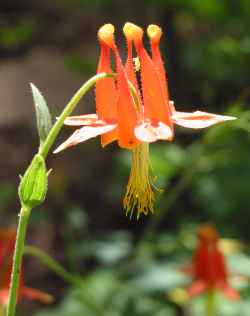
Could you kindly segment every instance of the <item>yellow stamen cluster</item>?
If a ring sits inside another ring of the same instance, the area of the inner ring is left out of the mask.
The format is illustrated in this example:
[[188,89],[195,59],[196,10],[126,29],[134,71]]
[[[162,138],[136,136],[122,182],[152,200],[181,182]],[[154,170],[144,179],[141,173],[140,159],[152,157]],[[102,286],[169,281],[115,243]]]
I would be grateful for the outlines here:
[[[132,216],[134,212],[137,212],[136,218],[139,219],[141,214],[147,215],[149,213],[153,213],[154,202],[155,202],[154,192],[152,188],[153,184],[150,177],[149,145],[148,143],[142,143],[132,150],[132,162],[130,174],[125,196],[123,201],[123,205],[127,215],[129,214]],[[126,38],[128,44],[134,43],[137,48],[142,48],[143,29],[133,23],[127,22],[123,28],[123,32]],[[99,29],[98,36],[100,42],[114,49],[115,45],[114,38],[114,26],[111,24],[105,24]],[[143,109],[140,97],[137,92],[136,87],[133,86],[132,82],[128,81],[129,86],[134,102],[134,103],[139,119],[141,119],[143,113]],[[148,25],[147,34],[152,44],[153,43],[158,43],[162,34],[161,28],[156,25]],[[138,57],[134,59],[136,71],[140,71],[140,61]]]
[[139,72],[141,67],[139,57],[137,57],[133,58],[133,60],[136,73],[137,72]]
[[123,202],[124,207],[127,216],[130,213],[132,217],[134,210],[137,209],[137,218],[138,220],[141,214],[147,215],[149,212],[153,213],[153,208],[155,199],[153,190],[152,190],[150,178],[150,172],[149,149],[149,144],[144,143],[139,145],[134,149],[132,151],[132,164],[129,179],[125,196]]

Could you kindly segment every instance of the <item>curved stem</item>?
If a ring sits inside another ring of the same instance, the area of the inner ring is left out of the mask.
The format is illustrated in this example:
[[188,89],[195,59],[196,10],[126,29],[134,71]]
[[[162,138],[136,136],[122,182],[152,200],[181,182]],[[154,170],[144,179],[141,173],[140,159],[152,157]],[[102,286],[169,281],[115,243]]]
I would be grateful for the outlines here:
[[64,280],[70,284],[78,288],[81,288],[82,294],[81,298],[86,306],[98,316],[102,316],[102,310],[91,301],[93,301],[92,297],[89,296],[86,289],[84,289],[85,281],[85,280],[80,277],[76,276],[65,270],[62,266],[46,253],[42,250],[36,247],[32,246],[25,246],[24,253],[25,254],[30,255],[38,259],[46,266],[53,271]]
[[[28,222],[31,210],[31,208],[26,206],[22,206],[20,213],[20,215],[17,232],[15,247],[13,258],[12,271],[7,308],[6,316],[14,316],[17,300],[17,295],[19,286],[19,282],[21,269],[22,258],[23,256],[25,239]],[[44,143],[39,149],[38,153],[44,157],[44,159],[47,157],[48,153],[52,146],[63,125],[65,118],[70,115],[80,100],[89,89],[99,80],[109,77],[113,77],[113,74],[101,73],[94,76],[84,83],[82,87],[76,92],[64,109],[58,119],[53,126],[50,131]],[[59,272],[62,273],[62,270]]]
[[42,146],[39,150],[39,154],[41,154],[45,159],[47,155],[56,138],[60,131],[63,125],[65,118],[70,115],[86,92],[99,80],[104,79],[102,78],[112,77],[115,75],[111,74],[105,73],[101,73],[92,77],[87,81],[83,84],[83,85],[75,94],[66,106],[56,122],[55,123],[49,133],[45,141]]
[[40,260],[43,264],[53,271],[59,276],[67,282],[76,286],[81,286],[82,284],[82,280],[78,277],[73,275],[67,271],[57,262],[55,260],[42,250],[36,247],[32,246],[25,246],[24,253],[35,257]]
[[19,216],[19,221],[17,233],[16,240],[15,248],[13,258],[13,263],[12,270],[11,279],[7,309],[6,316],[14,316],[15,314],[15,309],[17,301],[17,295],[19,286],[19,282],[21,270],[21,265],[24,248],[25,239],[27,227],[30,214],[31,208],[26,207],[22,207]]

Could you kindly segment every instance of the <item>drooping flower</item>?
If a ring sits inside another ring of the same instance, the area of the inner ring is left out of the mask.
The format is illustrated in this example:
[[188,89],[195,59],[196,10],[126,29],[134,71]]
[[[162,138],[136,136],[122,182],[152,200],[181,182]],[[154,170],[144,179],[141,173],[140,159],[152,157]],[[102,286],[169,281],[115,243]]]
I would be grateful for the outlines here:
[[[111,72],[110,61],[110,50],[112,51],[115,59],[116,69],[116,81],[112,78],[106,78],[96,83],[96,107],[97,113],[70,117],[65,120],[66,125],[84,126],[73,133],[74,134],[54,151],[57,152],[96,136],[101,135],[103,146],[117,139],[119,147],[132,150],[132,166],[126,193],[123,202],[126,213],[133,212],[137,207],[137,219],[142,212],[146,215],[149,211],[153,212],[154,197],[150,182],[149,157],[149,151],[148,144],[144,143],[137,139],[134,131],[138,123],[142,118],[142,106],[132,60],[131,45],[128,49],[128,54],[126,66],[123,67],[119,52],[114,40],[114,26],[107,24],[100,28],[98,35],[101,48],[101,55],[97,72]],[[131,91],[131,86],[135,88],[134,95]]]
[[233,300],[237,300],[240,296],[238,292],[230,286],[229,281],[229,274],[226,263],[224,255],[219,247],[219,236],[213,225],[207,224],[200,227],[197,233],[198,238],[198,242],[197,247],[193,256],[192,263],[191,267],[188,269],[188,273],[193,277],[193,283],[187,289],[190,297],[194,297],[208,291],[219,291],[223,293],[228,299]]
[[[1,229],[0,232],[0,305],[7,305],[11,275],[13,255],[15,243],[16,231],[13,229]],[[18,301],[25,298],[39,301],[43,303],[51,303],[53,299],[52,300],[52,296],[39,290],[27,287],[24,286],[24,279],[23,268],[20,274],[20,280],[18,292]]]
[[[98,35],[101,51],[97,72],[111,73],[110,52],[114,55],[116,68],[116,78],[106,78],[96,83],[96,113],[69,117],[65,121],[65,125],[84,126],[77,130],[53,152],[58,152],[97,136],[101,135],[102,147],[116,140],[121,148],[132,150],[132,165],[126,193],[123,202],[126,213],[132,213],[137,207],[137,219],[141,213],[146,214],[153,212],[154,194],[151,187],[152,181],[150,177],[149,156],[149,143],[159,140],[172,141],[174,136],[174,124],[194,129],[207,127],[228,120],[236,119],[230,116],[225,116],[199,111],[191,113],[175,111],[174,102],[170,101],[166,74],[159,47],[162,32],[160,27],[156,25],[150,25],[146,31],[150,40],[152,58],[146,51],[143,44],[143,30],[135,24],[125,23],[123,30],[127,43],[128,52],[125,66],[124,68],[114,38],[114,27],[110,24],[106,24],[99,29]],[[132,49],[134,44],[140,63],[140,84],[138,83],[133,63]]]

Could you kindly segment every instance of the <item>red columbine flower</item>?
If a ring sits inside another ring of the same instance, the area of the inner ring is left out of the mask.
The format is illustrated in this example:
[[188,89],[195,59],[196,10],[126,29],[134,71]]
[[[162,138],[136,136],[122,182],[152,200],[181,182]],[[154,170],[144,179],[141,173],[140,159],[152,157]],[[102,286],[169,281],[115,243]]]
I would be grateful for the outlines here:
[[[131,45],[128,49],[128,56],[125,68],[123,67],[119,52],[114,40],[114,28],[111,24],[107,24],[100,28],[98,35],[101,48],[101,54],[97,73],[104,72],[111,73],[110,58],[110,52],[111,50],[115,58],[116,70],[116,81],[112,78],[106,78],[96,83],[96,114],[92,114],[69,117],[65,120],[65,125],[83,125],[83,127],[73,133],[74,134],[54,151],[57,152],[99,135],[102,135],[102,145],[104,146],[116,139],[119,146],[132,151],[132,166],[129,181],[124,199],[124,206],[126,213],[131,212],[131,215],[137,206],[137,219],[141,213],[148,214],[149,211],[153,212],[153,206],[154,198],[149,179],[149,152],[147,144],[141,144],[141,141],[136,138],[135,129],[138,124],[141,120],[142,112],[142,106],[133,65],[132,60]],[[137,96],[131,94],[131,83],[136,90]]]
[[224,256],[218,245],[219,239],[218,233],[213,226],[208,224],[200,227],[197,234],[198,238],[198,244],[194,254],[191,267],[189,272],[194,280],[192,284],[188,289],[188,292],[191,298],[192,297],[199,295],[205,292],[213,290],[220,291],[228,298],[231,300],[236,300],[240,297],[237,291],[230,287],[228,279],[229,275],[226,264]]
[[[149,143],[159,140],[171,141],[174,136],[173,124],[177,124],[189,128],[203,128],[223,121],[235,119],[234,117],[218,115],[199,111],[192,113],[179,112],[175,110],[173,102],[169,100],[169,95],[166,75],[159,47],[162,30],[156,25],[150,25],[147,30],[151,45],[152,57],[149,56],[143,45],[143,30],[134,24],[126,23],[123,29],[127,42],[128,53],[125,67],[123,67],[117,47],[114,40],[114,27],[110,24],[106,24],[99,29],[98,35],[101,51],[97,72],[112,72],[110,61],[110,51],[114,55],[116,67],[116,78],[106,78],[96,83],[96,113],[69,117],[65,121],[65,125],[84,126],[77,130],[62,144],[54,152],[58,152],[97,136],[101,134],[101,142],[103,146],[117,140],[119,146],[132,151],[132,165],[126,193],[123,202],[126,213],[133,212],[137,207],[137,219],[141,213],[146,214],[153,212],[154,196],[151,186],[149,167]],[[139,88],[132,60],[132,44],[134,44],[140,61],[140,70],[142,94]]]
[[[11,275],[13,255],[15,243],[16,231],[13,229],[1,229],[0,232],[0,305],[5,305],[7,304]],[[21,271],[20,278],[20,283],[18,293],[18,300],[25,298],[39,301],[43,303],[48,303],[52,302],[52,296],[48,294],[32,288],[24,287],[24,278],[23,271]]]

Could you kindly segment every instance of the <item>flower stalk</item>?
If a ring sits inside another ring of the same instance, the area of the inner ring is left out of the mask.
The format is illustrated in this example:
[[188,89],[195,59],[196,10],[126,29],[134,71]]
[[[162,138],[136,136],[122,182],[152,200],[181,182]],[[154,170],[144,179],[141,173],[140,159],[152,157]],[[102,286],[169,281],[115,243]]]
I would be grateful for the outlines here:
[[87,81],[84,84],[75,94],[66,106],[58,119],[52,128],[39,152],[44,158],[46,158],[50,149],[54,143],[56,138],[58,135],[62,127],[63,127],[64,121],[68,115],[69,116],[72,113],[76,106],[84,95],[94,86],[96,82],[102,79],[115,76],[112,74],[105,73],[101,73],[92,77]]
[[31,208],[27,207],[22,207],[19,216],[18,230],[17,231],[15,247],[13,261],[12,266],[11,283],[9,293],[6,316],[14,316],[15,314],[15,309],[17,301],[17,296],[19,285],[20,274],[21,270],[21,266],[24,249],[25,239],[27,228],[31,210]]
[[38,259],[46,266],[65,281],[74,286],[78,288],[80,288],[83,293],[84,294],[80,297],[83,299],[85,305],[89,307],[95,314],[95,315],[100,316],[102,315],[102,311],[96,304],[92,303],[92,299],[88,294],[88,293],[84,288],[84,282],[85,280],[71,273],[64,269],[64,267],[62,266],[56,261],[46,253],[42,250],[36,247],[32,246],[25,246],[24,253],[25,254],[30,255]]
[[78,277],[72,274],[66,270],[56,261],[46,253],[42,250],[36,247],[32,246],[25,246],[24,250],[24,254],[30,255],[38,259],[46,266],[51,270],[54,272],[65,281],[75,286],[80,287],[82,286],[82,280]]
[[[24,250],[25,241],[27,228],[31,211],[33,207],[31,206],[30,201],[21,201],[22,206],[20,212],[15,245],[14,256],[13,254],[12,272],[8,300],[6,312],[6,316],[14,316],[15,314],[18,293],[21,267]],[[113,74],[103,73],[99,73],[91,78],[83,84],[79,90],[75,94],[66,106],[57,120],[54,124],[45,140],[39,150],[37,155],[41,155],[45,160],[60,131],[63,126],[65,118],[70,115],[83,96],[96,84],[96,82],[102,79],[115,76]],[[36,186],[35,180],[33,185]]]
[[208,290],[205,296],[205,316],[216,316],[216,294],[214,290],[213,289],[209,289],[211,290]]

